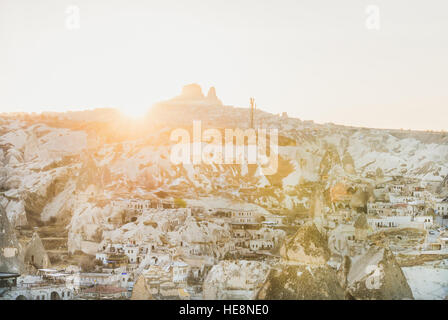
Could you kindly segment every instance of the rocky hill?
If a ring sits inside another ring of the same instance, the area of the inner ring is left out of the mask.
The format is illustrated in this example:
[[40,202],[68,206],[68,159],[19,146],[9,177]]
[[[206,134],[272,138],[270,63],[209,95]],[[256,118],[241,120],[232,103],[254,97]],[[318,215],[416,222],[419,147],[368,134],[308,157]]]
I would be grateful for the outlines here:
[[[347,127],[330,124],[320,124],[268,113],[258,109],[255,114],[255,125],[259,128],[277,128],[279,132],[279,169],[274,175],[264,175],[257,164],[173,164],[170,160],[171,147],[177,142],[170,139],[170,133],[179,127],[192,131],[192,120],[202,120],[203,128],[247,128],[250,122],[249,109],[223,105],[217,97],[216,90],[211,88],[206,96],[195,86],[188,86],[179,97],[157,104],[151,109],[144,121],[135,123],[108,109],[73,113],[32,115],[18,114],[0,116],[0,204],[12,226],[39,226],[57,221],[67,225],[69,236],[69,248],[76,250],[91,243],[99,244],[107,230],[107,221],[117,213],[104,204],[116,197],[165,197],[199,201],[203,206],[221,200],[249,203],[260,210],[294,211],[309,212],[312,207],[312,196],[316,188],[322,189],[327,206],[331,188],[342,180],[353,186],[353,193],[360,196],[354,200],[353,207],[362,207],[366,200],[365,189],[356,189],[360,177],[374,185],[379,176],[389,178],[403,175],[437,183],[445,190],[448,171],[448,141],[445,133],[414,132]],[[286,254],[292,258],[300,253],[292,251]],[[204,141],[201,146],[207,147],[210,142]],[[197,236],[209,237],[205,232]]]

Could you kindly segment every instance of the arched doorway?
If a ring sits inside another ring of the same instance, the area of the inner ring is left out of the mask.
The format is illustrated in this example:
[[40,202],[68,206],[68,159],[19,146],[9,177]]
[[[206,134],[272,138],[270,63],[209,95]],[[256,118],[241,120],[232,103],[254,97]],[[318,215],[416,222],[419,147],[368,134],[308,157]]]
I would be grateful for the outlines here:
[[52,293],[51,291],[50,299],[53,300],[61,300],[61,298],[58,292],[54,291]]
[[17,296],[15,300],[27,300],[27,299],[24,295],[21,295]]

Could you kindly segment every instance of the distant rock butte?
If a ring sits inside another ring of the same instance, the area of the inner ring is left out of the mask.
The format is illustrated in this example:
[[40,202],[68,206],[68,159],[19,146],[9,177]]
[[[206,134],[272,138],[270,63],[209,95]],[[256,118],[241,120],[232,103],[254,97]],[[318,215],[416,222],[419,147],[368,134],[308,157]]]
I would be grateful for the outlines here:
[[207,95],[206,99],[211,102],[215,104],[217,104],[222,105],[222,104],[221,100],[219,100],[216,94],[216,92],[215,87],[210,87],[210,88]]
[[213,105],[222,105],[222,102],[218,98],[216,94],[216,90],[214,87],[210,87],[207,96],[204,96],[201,86],[197,84],[188,84],[183,87],[180,95],[176,96],[176,97],[167,101],[162,102],[163,104],[168,103],[197,103]]
[[204,95],[201,88],[198,84],[187,84],[189,85],[185,85],[182,89],[181,95],[178,96],[177,99],[186,100],[197,100],[204,99]]

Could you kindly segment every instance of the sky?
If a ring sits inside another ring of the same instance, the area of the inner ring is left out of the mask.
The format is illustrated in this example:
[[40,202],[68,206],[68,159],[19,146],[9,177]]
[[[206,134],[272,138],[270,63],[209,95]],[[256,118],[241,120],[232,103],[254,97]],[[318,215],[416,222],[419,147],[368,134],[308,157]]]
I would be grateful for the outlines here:
[[153,103],[178,95],[185,84],[199,83],[206,94],[210,86],[214,86],[220,99],[227,105],[248,106],[250,97],[255,97],[258,108],[274,113],[286,112],[291,116],[306,120],[367,127],[427,130],[448,130],[448,2],[444,0],[257,0],[167,0],[161,1],[115,0],[0,0],[0,112],[24,111],[29,112],[77,110],[105,107],[118,108],[130,114],[143,114]]

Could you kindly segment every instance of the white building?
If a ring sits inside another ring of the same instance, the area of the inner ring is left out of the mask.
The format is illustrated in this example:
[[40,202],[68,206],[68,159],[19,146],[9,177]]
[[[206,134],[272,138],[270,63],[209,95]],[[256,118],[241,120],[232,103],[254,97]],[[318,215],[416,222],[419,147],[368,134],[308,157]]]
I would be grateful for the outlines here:
[[181,261],[176,261],[172,263],[173,278],[173,282],[176,283],[182,282],[186,282],[189,274],[189,265]]
[[140,262],[138,261],[139,247],[135,245],[125,245],[123,248],[123,253],[129,258],[129,262],[132,264]]
[[414,217],[409,215],[405,216],[394,216],[375,218],[368,218],[368,224],[372,229],[377,230],[383,228],[409,228],[426,229],[433,225],[433,220],[431,216],[418,216]]
[[251,223],[256,223],[258,222],[259,214],[253,211],[232,211],[230,214],[231,220],[232,218],[232,223],[238,223],[242,224]]
[[102,273],[77,273],[67,277],[67,286],[74,289],[78,289],[85,286],[100,285],[113,285],[118,286],[120,283],[120,274]]
[[390,215],[390,214],[392,211],[392,204],[387,202],[370,202],[368,203],[367,204],[367,213],[373,215]]
[[433,217],[431,216],[415,216],[414,219],[414,221],[418,223],[422,223],[424,224],[424,228],[426,229],[430,228],[433,224]]
[[123,209],[134,210],[139,212],[143,212],[143,210],[147,210],[151,208],[151,200],[139,199],[117,199],[119,200],[115,200],[111,201],[112,206],[118,208]]
[[390,192],[395,193],[402,193],[404,191],[405,187],[405,185],[403,184],[390,184],[387,186],[387,190]]
[[435,205],[434,209],[436,214],[439,215],[443,216],[448,215],[448,200],[446,199],[442,200],[439,200],[439,201],[435,203]]
[[101,252],[100,253],[96,253],[95,257],[98,261],[99,260],[104,264],[108,263],[107,262],[107,255],[108,257],[107,253]]
[[250,250],[254,251],[261,250],[270,250],[274,247],[274,243],[272,240],[260,239],[254,239],[249,241],[249,246]]
[[282,225],[283,223],[284,218],[283,216],[275,215],[265,215],[265,220],[263,223],[263,224],[275,226],[278,225]]

